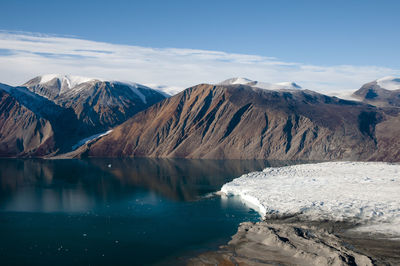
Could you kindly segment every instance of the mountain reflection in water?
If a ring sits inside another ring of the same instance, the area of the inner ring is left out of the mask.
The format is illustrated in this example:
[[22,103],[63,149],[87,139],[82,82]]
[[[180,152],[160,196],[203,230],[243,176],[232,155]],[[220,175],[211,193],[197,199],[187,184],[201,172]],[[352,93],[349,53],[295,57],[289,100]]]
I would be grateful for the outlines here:
[[187,253],[215,248],[224,243],[235,233],[240,222],[259,220],[259,215],[236,198],[204,197],[211,192],[218,191],[223,184],[245,173],[262,169],[270,165],[281,165],[286,163],[278,162],[253,161],[134,159],[45,160],[0,159],[0,260],[3,265],[69,265],[73,264],[98,265],[147,265],[181,257]]
[[145,189],[172,200],[181,201],[191,201],[211,192],[218,191],[222,185],[245,173],[262,169],[272,165],[284,165],[286,162],[271,162],[255,160],[197,160],[175,159],[154,159],[137,158],[133,159],[99,159],[77,160],[62,160],[0,159],[0,208],[9,211],[40,211],[44,212],[65,211],[77,212],[89,210],[98,204],[103,204],[109,201],[129,196],[139,189]]

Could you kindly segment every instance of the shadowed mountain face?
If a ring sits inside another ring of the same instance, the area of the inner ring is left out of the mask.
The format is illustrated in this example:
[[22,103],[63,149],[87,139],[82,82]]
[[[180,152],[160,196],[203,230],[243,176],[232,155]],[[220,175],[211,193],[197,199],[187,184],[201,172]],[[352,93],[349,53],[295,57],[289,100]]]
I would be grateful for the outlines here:
[[23,156],[46,156],[70,151],[72,146],[82,139],[107,130],[125,121],[136,113],[165,98],[163,94],[149,88],[136,84],[130,84],[115,82],[108,82],[78,77],[62,76],[55,76],[44,81],[44,76],[35,78],[20,87],[12,87],[0,83],[1,100],[0,107],[1,130],[0,141],[0,156],[6,157]]
[[[89,145],[85,151],[81,150],[85,156],[111,156],[115,157],[134,156],[197,158],[262,159],[279,159],[330,160],[334,159],[357,160],[366,160],[378,152],[382,133],[379,126],[384,121],[397,118],[397,111],[387,114],[369,105],[326,96],[307,90],[299,91],[292,90],[274,91],[258,89],[243,85],[217,86],[203,84],[188,89],[177,95],[163,101],[136,115],[131,119],[114,129],[112,133]],[[391,151],[379,158],[385,160],[399,160]],[[389,129],[396,132],[384,133],[395,137],[400,131],[398,127]]]
[[49,120],[41,117],[22,105],[12,96],[5,91],[0,89],[0,157],[8,157],[29,155],[34,156],[41,156],[55,151],[55,143],[54,130]]
[[394,81],[393,83],[397,81],[399,85],[399,89],[393,88],[395,89],[386,89],[383,84],[379,84],[379,82],[375,81],[368,83],[364,85],[352,95],[366,103],[381,107],[400,107],[400,79],[393,79]]

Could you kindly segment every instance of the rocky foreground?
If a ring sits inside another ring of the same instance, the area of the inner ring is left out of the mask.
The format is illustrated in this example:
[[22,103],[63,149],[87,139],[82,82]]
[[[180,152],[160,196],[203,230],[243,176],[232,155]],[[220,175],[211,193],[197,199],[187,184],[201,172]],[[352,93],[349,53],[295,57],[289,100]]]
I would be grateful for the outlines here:
[[270,220],[257,223],[246,222],[241,224],[237,232],[226,246],[221,246],[219,250],[205,253],[188,260],[187,265],[400,265],[400,240],[386,237],[382,235],[361,233],[348,230],[351,225],[344,223],[322,222],[302,222],[285,219],[283,220]]

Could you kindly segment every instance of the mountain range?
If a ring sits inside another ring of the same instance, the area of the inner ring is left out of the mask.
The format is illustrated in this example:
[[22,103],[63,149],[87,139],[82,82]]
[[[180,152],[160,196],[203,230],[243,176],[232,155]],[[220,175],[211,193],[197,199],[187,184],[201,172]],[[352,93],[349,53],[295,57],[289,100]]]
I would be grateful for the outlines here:
[[[322,160],[371,160],[400,161],[400,110],[394,98],[400,91],[396,84],[399,80],[394,78],[386,78],[366,84],[352,95],[358,101],[351,101],[325,95],[305,89],[293,82],[272,84],[240,78],[229,79],[217,84],[199,84],[168,98],[164,94],[138,84],[58,75],[47,75],[37,77],[18,87],[1,86],[0,121],[1,126],[0,147],[1,156],[49,156],[67,153],[64,157],[147,157],[228,159]],[[71,146],[84,138],[82,146],[71,152]],[[27,97],[36,98],[28,104]],[[371,90],[377,95],[371,98]],[[100,134],[108,130],[107,134]]]
[[[0,155],[7,156],[45,156],[70,151],[72,146],[80,140],[110,129],[122,123],[135,114],[145,109],[153,104],[166,98],[164,94],[160,92],[139,84],[95,79],[63,75],[43,75],[32,79],[20,86],[13,87],[2,84],[0,90],[2,97],[1,104]],[[46,147],[42,146],[46,142]]]

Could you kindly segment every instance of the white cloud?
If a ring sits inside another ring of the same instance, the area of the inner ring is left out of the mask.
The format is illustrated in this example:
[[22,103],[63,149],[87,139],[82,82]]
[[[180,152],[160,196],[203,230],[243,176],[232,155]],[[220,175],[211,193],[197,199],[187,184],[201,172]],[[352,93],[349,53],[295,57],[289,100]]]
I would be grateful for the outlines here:
[[374,66],[353,66],[349,65],[329,66],[320,66],[281,61],[275,58],[254,55],[236,54],[214,51],[187,49],[165,48],[161,49],[126,45],[121,45],[85,40],[72,37],[65,37],[37,34],[0,31],[0,82],[12,85],[19,85],[38,75],[49,73],[59,73],[95,77],[112,80],[132,81],[144,84],[160,85],[182,89],[201,83],[216,83],[228,78],[239,76],[272,83],[287,81],[293,81],[305,88],[322,92],[327,91],[355,90],[365,83],[381,77],[390,75],[395,76],[400,74],[400,70]]

